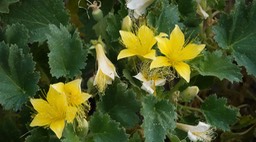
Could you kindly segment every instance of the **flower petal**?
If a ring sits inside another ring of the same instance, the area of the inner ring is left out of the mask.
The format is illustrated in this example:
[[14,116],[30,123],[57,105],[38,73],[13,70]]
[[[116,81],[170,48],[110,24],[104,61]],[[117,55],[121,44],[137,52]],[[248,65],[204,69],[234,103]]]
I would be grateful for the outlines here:
[[149,28],[146,26],[144,25],[140,27],[138,31],[138,35],[137,35],[140,40],[140,45],[141,43],[142,47],[140,50],[144,50],[144,52],[146,52],[150,51],[150,50],[156,42],[156,39],[155,39],[153,31]]
[[62,137],[62,133],[65,126],[65,121],[63,120],[58,120],[54,122],[53,121],[50,125],[50,128],[56,135],[59,139]]
[[152,61],[150,65],[150,69],[161,67],[166,66],[171,66],[172,65],[169,60],[169,59],[163,56],[159,56],[157,57]]
[[123,51],[122,49],[118,55],[117,60],[124,58],[129,57],[136,55],[137,54],[135,54],[128,49],[123,49]]
[[166,83],[166,79],[159,79],[155,80],[155,86],[162,86]]
[[184,35],[182,31],[180,29],[178,25],[175,25],[175,27],[171,33],[170,36],[170,41],[172,45],[172,46],[170,47],[175,49],[175,52],[177,49],[177,51],[182,49],[185,41]]
[[153,92],[155,91],[151,88],[153,84],[153,83],[150,79],[150,81],[143,82],[141,88],[142,89],[151,94],[155,93]]
[[46,113],[49,109],[50,106],[49,106],[48,102],[42,99],[30,99],[31,104],[32,104],[34,109],[38,112],[42,113]]
[[194,58],[199,55],[201,51],[205,48],[205,44],[199,44],[201,45],[193,44],[188,44],[181,52],[180,58],[179,61],[189,60]]
[[140,42],[138,37],[132,33],[131,32],[123,31],[119,31],[119,32],[121,36],[122,41],[123,43],[126,47],[127,48],[131,50],[134,50],[135,52],[136,46],[140,46]]
[[48,125],[52,122],[51,118],[48,114],[44,113],[39,113],[41,114],[38,114],[35,116],[30,124],[31,127],[38,126],[44,126]]
[[143,56],[143,57],[149,59],[153,59],[151,60],[155,59],[156,51],[152,49],[150,52]]
[[78,110],[76,107],[68,107],[67,110],[66,115],[66,119],[68,123],[72,123],[75,117]]
[[148,81],[146,79],[140,71],[137,75],[133,76],[134,77],[139,80],[143,82]]
[[172,52],[172,47],[171,47],[169,39],[161,37],[160,38],[160,34],[159,36],[155,37],[156,38],[158,47],[161,53],[167,56],[171,55],[173,51]]
[[186,80],[188,83],[190,80],[190,73],[191,73],[189,65],[183,62],[178,62],[173,65],[173,66],[180,76]]
[[192,131],[188,131],[188,137],[191,141],[196,142],[199,140],[197,136],[192,133],[190,132]]
[[48,90],[47,97],[47,101],[49,102],[49,106],[50,104],[53,108],[51,109],[58,109],[54,111],[56,111],[60,112],[58,113],[65,112],[66,110],[68,105],[66,96],[63,91],[63,93],[61,93],[59,92],[53,88],[53,85],[50,85],[49,92]]

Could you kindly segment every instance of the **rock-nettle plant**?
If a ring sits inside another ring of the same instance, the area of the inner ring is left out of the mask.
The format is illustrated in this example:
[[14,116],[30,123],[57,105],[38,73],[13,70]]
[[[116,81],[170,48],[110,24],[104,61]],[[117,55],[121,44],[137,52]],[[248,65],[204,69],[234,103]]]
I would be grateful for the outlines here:
[[[14,0],[0,2],[0,102],[1,106],[0,127],[0,141],[52,141],[75,142],[85,141],[106,142],[131,142],[135,141],[158,142],[169,141],[173,142],[186,141],[230,141],[234,139],[242,141],[251,141],[256,124],[255,116],[251,102],[255,103],[254,91],[250,87],[242,88],[250,85],[255,87],[256,65],[255,50],[256,32],[256,1],[235,1],[217,0],[213,1],[201,0],[105,0],[100,1],[78,0]],[[238,113],[239,108],[252,109]],[[239,82],[240,87],[242,91],[237,88]]]

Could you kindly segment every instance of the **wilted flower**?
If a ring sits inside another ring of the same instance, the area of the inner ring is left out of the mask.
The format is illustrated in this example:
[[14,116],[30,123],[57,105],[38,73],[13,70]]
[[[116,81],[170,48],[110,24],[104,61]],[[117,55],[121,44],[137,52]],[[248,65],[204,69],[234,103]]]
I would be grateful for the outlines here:
[[154,78],[149,79],[140,72],[138,74],[134,76],[137,79],[143,82],[142,85],[142,87],[141,88],[151,94],[153,94],[155,90],[155,86],[161,86],[165,84],[166,80],[167,79],[156,78],[152,79]]
[[49,126],[51,130],[55,133],[58,138],[62,138],[62,133],[65,126],[65,121],[69,122],[67,123],[72,123],[76,115],[77,109],[76,107],[68,106],[68,102],[66,97],[63,93],[58,91],[51,85],[49,90],[47,94],[47,101],[46,101],[42,99],[31,99],[30,101],[32,104],[34,108],[38,113],[35,116],[30,124],[31,127],[38,126]]
[[194,142],[199,141],[208,142],[212,141],[214,136],[214,132],[210,125],[202,122],[199,122],[197,126],[187,125],[188,124],[177,123],[176,126],[177,128],[182,130],[188,132],[188,138],[192,141],[196,141]]
[[198,7],[198,13],[203,16],[204,19],[207,19],[209,16],[207,12],[203,9],[200,3],[201,3],[201,0],[196,0]]
[[106,56],[104,50],[104,45],[101,44],[104,44],[99,42],[94,45],[94,46],[96,50],[96,54],[98,63],[98,70],[95,77],[93,85],[97,85],[97,86],[100,92],[103,92],[108,84],[111,84],[115,77],[119,77],[116,72],[115,66],[112,63]]
[[160,50],[165,56],[159,56],[155,58],[152,62],[150,66],[150,69],[167,66],[172,66],[179,74],[182,77],[188,82],[190,81],[190,73],[191,71],[189,65],[184,62],[184,61],[189,60],[194,58],[204,49],[205,45],[203,44],[197,45],[199,44],[194,44],[190,43],[186,45],[185,44],[185,40],[184,35],[180,29],[178,25],[176,25],[170,35],[170,39],[160,36],[164,35],[166,34],[160,34],[162,35],[157,37],[156,38],[158,43],[158,47]]
[[153,31],[146,26],[144,25],[139,28],[137,35],[136,35],[131,32],[124,31],[120,31],[121,36],[123,44],[125,45],[127,49],[123,49],[119,54],[117,58],[120,59],[137,55],[148,59],[154,59],[155,57],[155,50],[152,49],[153,46],[156,42]]
[[129,10],[134,10],[134,18],[138,19],[139,17],[146,13],[146,8],[154,2],[154,0],[131,0],[127,2],[127,8],[131,9]]

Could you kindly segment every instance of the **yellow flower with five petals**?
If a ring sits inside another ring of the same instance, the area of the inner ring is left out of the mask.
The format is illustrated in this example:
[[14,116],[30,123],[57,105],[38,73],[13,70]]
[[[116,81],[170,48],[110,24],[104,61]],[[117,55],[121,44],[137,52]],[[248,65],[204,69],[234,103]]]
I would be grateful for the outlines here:
[[121,38],[123,43],[127,49],[122,49],[117,58],[118,60],[124,58],[134,56],[136,55],[139,56],[149,59],[154,59],[155,57],[155,50],[151,48],[153,47],[153,46],[156,42],[153,31],[149,28],[146,26],[144,25],[139,28],[137,35],[133,34],[132,32],[124,31],[120,31]]
[[67,123],[72,123],[76,115],[77,109],[76,107],[69,106],[67,100],[66,96],[61,92],[57,91],[51,84],[49,91],[48,91],[46,100],[40,99],[31,99],[30,101],[32,104],[34,108],[38,113],[35,116],[30,124],[31,127],[38,126],[49,126],[51,130],[55,133],[58,138],[62,138],[62,133],[65,126],[65,121],[69,122]]
[[[158,49],[159,47],[161,53],[165,55],[166,56],[159,56],[155,58],[152,62],[150,66],[150,69],[166,66],[172,66],[178,73],[178,74],[188,82],[190,81],[190,74],[191,72],[190,67],[187,63],[183,62],[194,58],[199,55],[201,51],[205,48],[205,44],[196,44],[190,43],[186,45],[185,44],[185,40],[184,35],[177,24],[175,27],[171,33],[170,35],[170,39],[169,39],[165,37],[157,36],[156,39],[158,43]],[[159,35],[163,35],[165,34],[161,34]]]

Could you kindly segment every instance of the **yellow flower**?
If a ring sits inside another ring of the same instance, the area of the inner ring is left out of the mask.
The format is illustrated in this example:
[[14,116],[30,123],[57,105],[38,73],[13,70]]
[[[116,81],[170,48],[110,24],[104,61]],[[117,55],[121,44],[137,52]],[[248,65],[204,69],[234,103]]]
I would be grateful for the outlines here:
[[47,94],[47,101],[46,101],[42,99],[31,99],[30,101],[32,104],[35,110],[38,112],[30,124],[31,127],[38,126],[49,126],[51,130],[55,133],[58,138],[62,138],[62,133],[65,126],[66,119],[68,123],[72,123],[75,117],[78,108],[74,107],[68,106],[67,98],[66,97],[63,93],[58,91],[51,85],[49,90]]
[[97,86],[100,92],[103,92],[109,83],[110,84],[111,84],[115,77],[119,77],[116,72],[115,66],[112,63],[106,56],[104,52],[104,45],[101,45],[104,43],[96,43],[95,47],[96,51],[97,60],[98,62],[98,70],[95,77],[93,85],[97,85]]
[[117,58],[118,60],[124,58],[133,56],[137,55],[148,59],[154,59],[155,57],[155,50],[151,49],[156,42],[153,31],[146,26],[144,25],[140,27],[138,31],[137,36],[131,32],[125,31],[120,31],[121,36],[123,44],[125,45],[127,49],[123,49],[119,54]]
[[81,91],[81,84],[82,80],[81,79],[78,79],[74,80],[65,84],[61,82],[59,83],[53,84],[52,87],[53,87],[60,92],[62,92],[66,95],[68,103],[68,105],[74,106],[78,106],[85,102],[86,101],[92,96],[87,93],[85,93]]
[[178,26],[177,24],[171,33],[170,38],[162,37],[159,36],[155,38],[158,42],[158,47],[160,50],[165,56],[159,56],[155,58],[152,62],[150,66],[150,69],[166,66],[172,66],[179,74],[182,77],[188,82],[190,81],[190,73],[191,71],[189,65],[184,62],[184,61],[189,60],[194,58],[204,49],[205,45],[203,44],[196,44],[190,43],[186,45],[185,44],[184,34],[182,32]]

